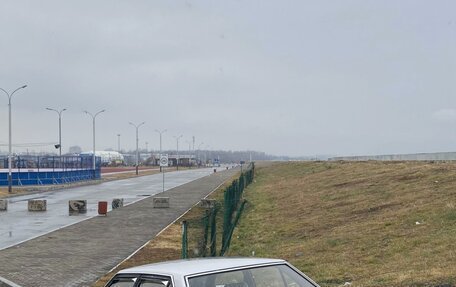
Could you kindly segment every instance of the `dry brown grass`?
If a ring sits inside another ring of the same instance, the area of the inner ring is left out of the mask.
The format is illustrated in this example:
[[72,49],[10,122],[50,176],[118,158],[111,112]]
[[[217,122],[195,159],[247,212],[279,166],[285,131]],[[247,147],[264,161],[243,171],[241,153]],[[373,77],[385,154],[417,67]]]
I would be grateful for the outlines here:
[[277,257],[287,259],[324,286],[338,286],[350,281],[355,286],[430,286],[456,283],[456,163],[382,162],[363,162],[355,163],[333,162],[287,163],[257,169],[256,183],[247,189],[245,195],[249,204],[232,241],[230,255],[250,256],[254,250],[256,257]]

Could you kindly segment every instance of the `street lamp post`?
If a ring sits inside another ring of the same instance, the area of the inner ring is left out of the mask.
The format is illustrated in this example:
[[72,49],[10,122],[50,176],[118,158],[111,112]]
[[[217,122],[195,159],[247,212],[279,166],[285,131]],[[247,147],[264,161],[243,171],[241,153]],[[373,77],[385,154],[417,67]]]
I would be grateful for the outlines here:
[[179,139],[184,136],[182,135],[178,136],[174,136],[175,140],[176,138],[177,148],[177,159],[176,157],[177,170],[179,170]]
[[11,99],[15,92],[16,92],[21,89],[27,88],[27,84],[16,89],[11,93],[9,93],[5,90],[1,88],[0,89],[1,90],[7,95],[8,99],[9,120],[9,142],[8,147],[9,145],[8,160],[8,192],[11,193],[12,191],[12,135],[11,104]]
[[61,116],[63,112],[67,110],[66,108],[59,110],[54,109],[50,108],[46,108],[47,110],[56,112],[58,114],[59,118],[59,151],[60,165],[62,161],[61,155],[62,157],[62,151],[61,134]]
[[118,152],[120,153],[121,152],[120,143],[120,138],[121,134],[117,134],[118,140]]
[[139,141],[138,132],[139,127],[146,123],[144,122],[141,123],[137,125],[133,124],[135,123],[130,122],[128,123],[136,128],[136,175],[140,174],[139,173],[138,171],[139,163],[139,149],[138,145]]
[[93,164],[94,180],[95,178],[95,171],[96,167],[95,160],[95,134],[96,136],[95,129],[95,122],[96,116],[100,114],[101,113],[105,112],[104,108],[103,110],[98,111],[97,113],[93,114],[87,111],[84,111],[84,112],[92,117],[93,121],[93,153],[92,158]]
[[191,141],[188,141],[187,139],[186,143],[188,143],[189,147],[188,151],[189,149],[189,168],[191,168]]
[[[160,157],[162,153],[162,134],[166,132],[167,130],[165,129],[163,130],[155,130],[158,134],[159,132],[160,138]],[[160,165],[160,171],[162,171],[162,167]]]
[[198,150],[197,148],[198,152],[198,165],[199,165],[201,161],[200,158],[200,150],[201,146],[205,143],[203,142],[201,142],[198,146]]
[[207,156],[210,146],[211,145],[206,145],[205,149],[205,153],[204,153],[205,155],[204,159],[205,157],[205,165],[206,165],[208,161],[207,160]]

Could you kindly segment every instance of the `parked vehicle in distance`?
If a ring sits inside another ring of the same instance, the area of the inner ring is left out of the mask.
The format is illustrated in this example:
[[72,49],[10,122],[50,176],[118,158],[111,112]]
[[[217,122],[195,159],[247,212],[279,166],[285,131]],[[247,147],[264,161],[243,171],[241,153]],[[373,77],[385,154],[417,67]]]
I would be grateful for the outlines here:
[[284,260],[276,259],[250,258],[230,258],[220,257],[218,258],[210,258],[194,259],[171,261],[140,266],[119,271],[107,284],[106,287],[320,287],[315,282],[290,264]]

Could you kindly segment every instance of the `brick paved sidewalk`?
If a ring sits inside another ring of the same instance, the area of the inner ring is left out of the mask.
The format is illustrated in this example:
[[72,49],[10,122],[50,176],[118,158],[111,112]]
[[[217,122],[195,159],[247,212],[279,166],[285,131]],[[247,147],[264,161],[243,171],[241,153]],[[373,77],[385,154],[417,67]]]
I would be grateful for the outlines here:
[[157,196],[170,196],[170,209],[152,209],[152,198],[148,198],[134,204],[110,212],[107,217],[96,217],[37,238],[4,250],[0,250],[0,275],[24,287],[34,287],[41,286],[51,287],[90,286],[98,279],[152,238],[161,230],[175,220],[187,210],[225,181],[234,175],[237,170],[232,169],[222,172],[218,172],[213,174],[167,191]]

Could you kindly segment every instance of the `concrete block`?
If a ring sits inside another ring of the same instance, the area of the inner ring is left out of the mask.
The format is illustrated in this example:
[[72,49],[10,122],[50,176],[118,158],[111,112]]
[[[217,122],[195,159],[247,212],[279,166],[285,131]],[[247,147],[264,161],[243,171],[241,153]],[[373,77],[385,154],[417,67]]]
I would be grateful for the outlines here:
[[69,200],[69,215],[74,215],[83,214],[87,213],[87,200]]
[[7,211],[8,204],[8,200],[6,199],[0,199],[0,211]]
[[153,200],[153,208],[169,208],[169,197],[154,197]]
[[122,198],[115,198],[114,200],[113,198],[112,205],[112,209],[116,209],[122,207],[123,207],[124,203],[124,199]]
[[28,200],[28,211],[46,211],[47,209],[47,201],[45,200]]
[[201,199],[200,203],[200,207],[207,209],[211,209],[215,207],[216,201],[217,200],[211,199]]

